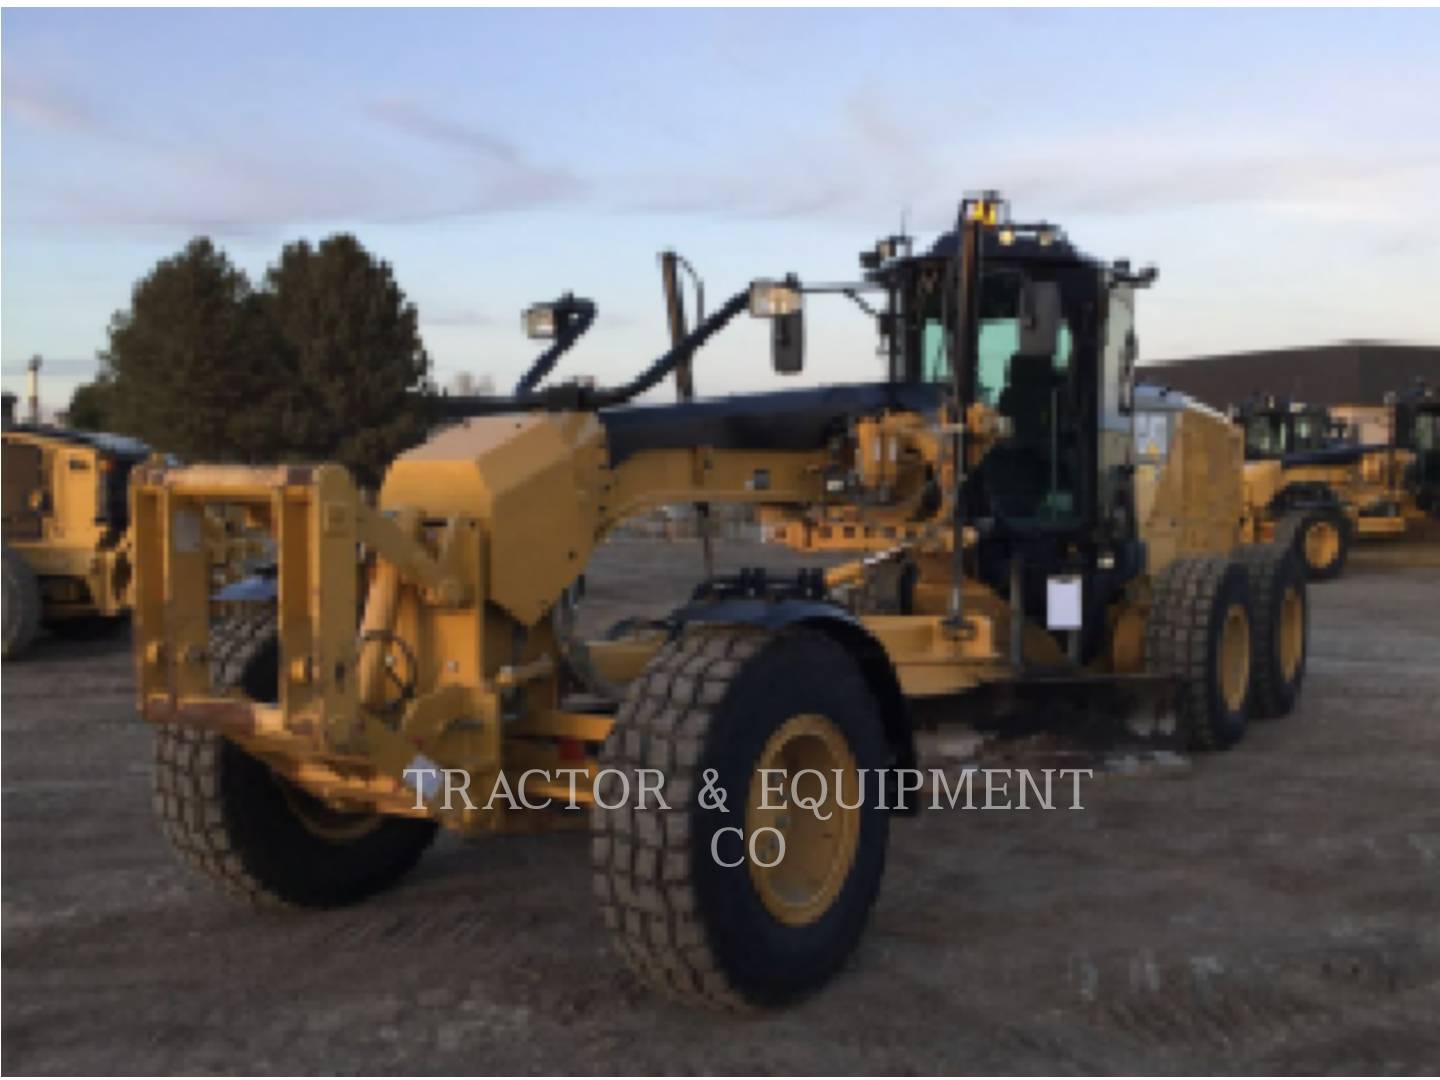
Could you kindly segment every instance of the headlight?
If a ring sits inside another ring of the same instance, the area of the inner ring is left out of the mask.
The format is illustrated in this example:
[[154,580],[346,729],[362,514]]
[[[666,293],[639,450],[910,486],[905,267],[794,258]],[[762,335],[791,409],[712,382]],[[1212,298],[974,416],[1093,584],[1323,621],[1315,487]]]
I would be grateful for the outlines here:
[[522,313],[522,324],[524,331],[529,338],[538,340],[553,339],[557,332],[557,314],[553,304],[534,304]]

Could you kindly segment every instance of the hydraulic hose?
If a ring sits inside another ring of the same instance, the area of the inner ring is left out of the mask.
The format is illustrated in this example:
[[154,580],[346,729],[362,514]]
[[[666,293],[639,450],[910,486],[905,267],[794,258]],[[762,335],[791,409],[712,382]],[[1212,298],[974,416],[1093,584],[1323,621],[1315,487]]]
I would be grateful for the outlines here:
[[695,329],[631,381],[617,388],[593,390],[597,408],[626,403],[662,382],[676,367],[749,305],[749,290],[745,289],[735,294],[716,312],[699,323]]
[[599,388],[570,383],[537,391],[533,389],[507,397],[497,396],[448,396],[437,399],[431,406],[439,418],[455,420],[473,417],[539,410],[558,411],[593,411],[627,403],[659,384],[681,363],[748,306],[750,292],[746,289],[735,294],[722,306],[632,380],[618,387]]

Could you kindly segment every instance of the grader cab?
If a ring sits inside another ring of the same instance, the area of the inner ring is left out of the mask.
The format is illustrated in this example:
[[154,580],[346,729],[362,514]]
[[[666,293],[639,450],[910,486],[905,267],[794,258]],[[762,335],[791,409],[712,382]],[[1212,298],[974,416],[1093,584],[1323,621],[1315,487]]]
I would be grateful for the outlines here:
[[[1241,738],[1251,715],[1288,713],[1303,681],[1307,624],[1305,583],[1292,553],[1274,546],[1239,547],[1239,462],[1224,419],[1200,416],[1148,479],[1136,461],[1134,292],[1154,276],[1085,257],[1054,226],[1011,223],[1004,202],[990,194],[963,201],[955,228],[922,253],[892,238],[864,256],[862,278],[835,286],[763,279],[734,294],[623,387],[524,382],[510,398],[446,398],[453,423],[393,463],[373,504],[337,466],[143,468],[135,478],[138,705],[156,727],[156,809],[175,847],[202,873],[249,902],[320,906],[352,902],[397,880],[442,827],[468,833],[589,827],[596,897],[619,954],[647,984],[683,999],[732,1010],[781,1005],[824,985],[856,946],[880,886],[891,819],[919,809],[915,714],[977,724],[1004,698],[1151,702],[1148,718],[1194,749],[1225,749]],[[699,579],[689,604],[596,641],[574,633],[580,578],[594,548],[616,524],[659,504],[729,504],[759,506],[803,543],[823,523],[850,522],[858,559],[786,576],[756,568]],[[702,345],[743,312],[774,321],[774,366],[784,374],[803,364],[805,301],[848,296],[874,318],[889,368],[884,381],[643,406],[632,400],[703,356]],[[212,503],[239,505],[269,532],[278,554],[272,588],[243,612],[217,621],[203,579],[196,522]],[[1225,493],[1202,506],[1188,495],[1207,480]]]

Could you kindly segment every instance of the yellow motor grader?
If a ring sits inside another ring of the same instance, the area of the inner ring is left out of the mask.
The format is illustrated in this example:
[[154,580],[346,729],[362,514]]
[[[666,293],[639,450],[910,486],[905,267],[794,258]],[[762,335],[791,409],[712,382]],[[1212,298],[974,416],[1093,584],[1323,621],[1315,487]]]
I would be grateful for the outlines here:
[[1246,512],[1254,537],[1293,545],[1311,580],[1329,580],[1342,575],[1354,540],[1403,537],[1421,513],[1404,485],[1404,477],[1414,455],[1394,444],[1361,445],[1324,407],[1271,396],[1255,396],[1229,412],[1244,434]]
[[[89,639],[115,632],[124,625],[131,611],[133,555],[128,488],[131,470],[153,455],[148,445],[129,436],[7,421],[3,430],[3,658],[10,661],[26,654],[42,628],[62,637]],[[246,531],[243,513],[214,506],[202,520],[211,585],[217,586],[243,575],[250,564],[264,561],[265,539]]]
[[43,625],[62,635],[95,634],[119,625],[127,612],[132,567],[128,530],[128,472],[149,454],[148,448],[134,439],[37,424],[6,423],[3,434],[3,658],[16,658],[28,649]]
[[[174,846],[204,876],[249,902],[319,907],[355,901],[399,879],[442,826],[467,834],[588,826],[598,907],[623,959],[651,986],[689,1001],[738,1010],[782,1005],[824,985],[855,949],[880,886],[891,819],[918,811],[917,714],[975,723],[1011,701],[1092,701],[1205,750],[1233,746],[1253,716],[1288,713],[1303,682],[1307,633],[1305,580],[1291,551],[1272,545],[1241,547],[1240,443],[1224,418],[1173,401],[1160,408],[1177,433],[1161,455],[1137,455],[1133,297],[1154,275],[1082,255],[1055,226],[1017,224],[994,193],[963,200],[955,227],[922,253],[895,237],[863,256],[861,279],[839,285],[757,280],[676,336],[670,349],[622,387],[530,383],[508,398],[446,398],[451,424],[392,463],[373,506],[338,466],[142,468],[134,479],[138,704],[155,729],[155,808]],[[609,529],[658,504],[757,505],[801,523],[842,512],[895,543],[829,570],[701,576],[690,601],[660,622],[638,620],[598,641],[574,632],[583,568]],[[771,320],[775,370],[793,373],[803,362],[805,301],[848,296],[875,319],[889,370],[884,381],[641,406],[634,399],[704,356],[704,343],[742,313]],[[213,619],[198,523],[213,504],[241,507],[270,531],[277,554],[272,593],[243,618]],[[543,306],[526,314],[532,328],[560,324]]]

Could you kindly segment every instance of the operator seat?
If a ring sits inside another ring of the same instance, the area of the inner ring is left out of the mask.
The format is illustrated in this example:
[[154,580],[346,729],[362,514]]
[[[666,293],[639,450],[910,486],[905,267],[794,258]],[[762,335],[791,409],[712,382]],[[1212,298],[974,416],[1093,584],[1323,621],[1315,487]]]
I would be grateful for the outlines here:
[[1039,517],[1050,485],[1051,413],[1054,403],[1054,391],[1060,384],[1050,355],[1015,353],[1010,360],[1008,384],[998,397],[998,411],[1011,420],[1013,435],[993,447],[980,464],[981,484],[993,514],[1000,519],[1022,519]]

